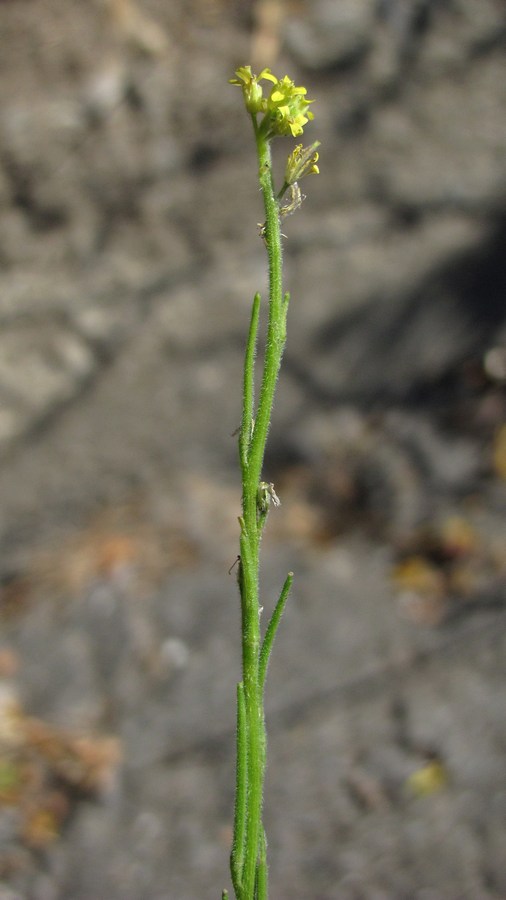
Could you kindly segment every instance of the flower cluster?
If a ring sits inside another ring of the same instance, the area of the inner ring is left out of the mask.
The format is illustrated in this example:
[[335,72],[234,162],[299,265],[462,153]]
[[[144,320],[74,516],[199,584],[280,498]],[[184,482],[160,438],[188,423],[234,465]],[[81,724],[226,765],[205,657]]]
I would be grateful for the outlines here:
[[[307,92],[306,87],[296,86],[288,76],[278,79],[266,68],[257,76],[252,73],[250,65],[236,69],[236,78],[230,80],[231,84],[237,85],[242,88],[246,109],[254,116],[260,113],[264,115],[260,127],[269,138],[278,135],[288,135],[297,136],[303,133],[303,129],[309,120],[313,119],[313,114],[308,108],[313,101],[307,100],[305,96]],[[269,97],[264,97],[261,80],[273,82]]]

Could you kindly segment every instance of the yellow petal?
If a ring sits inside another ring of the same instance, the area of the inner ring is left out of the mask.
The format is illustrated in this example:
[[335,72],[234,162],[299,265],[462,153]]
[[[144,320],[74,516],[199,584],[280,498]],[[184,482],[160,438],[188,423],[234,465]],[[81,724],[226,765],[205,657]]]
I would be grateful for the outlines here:
[[417,796],[427,796],[437,792],[444,788],[448,782],[448,774],[443,764],[438,760],[432,760],[411,774],[406,781],[406,786],[410,792]]

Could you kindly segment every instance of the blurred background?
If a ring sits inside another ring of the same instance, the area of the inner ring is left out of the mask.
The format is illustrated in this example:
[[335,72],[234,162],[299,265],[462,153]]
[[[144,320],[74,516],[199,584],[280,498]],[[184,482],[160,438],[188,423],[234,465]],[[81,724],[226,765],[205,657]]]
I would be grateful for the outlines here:
[[[289,570],[295,570],[295,586],[277,641],[268,679],[269,756],[265,815],[269,838],[272,897],[278,900],[485,900],[506,897],[506,716],[505,667],[506,493],[506,16],[502,0],[93,0],[1,0],[0,13],[0,897],[6,900],[212,900],[228,883],[234,773],[235,682],[239,679],[239,611],[234,571],[240,498],[235,431],[239,423],[242,358],[252,296],[266,289],[266,253],[256,225],[263,220],[252,137],[239,90],[226,84],[239,64],[287,73],[315,99],[307,143],[320,139],[320,176],[306,179],[304,207],[284,223],[286,283],[292,294],[288,341],[265,469],[283,503],[270,517],[264,543],[262,600],[269,611]],[[280,176],[291,143],[274,148]]]

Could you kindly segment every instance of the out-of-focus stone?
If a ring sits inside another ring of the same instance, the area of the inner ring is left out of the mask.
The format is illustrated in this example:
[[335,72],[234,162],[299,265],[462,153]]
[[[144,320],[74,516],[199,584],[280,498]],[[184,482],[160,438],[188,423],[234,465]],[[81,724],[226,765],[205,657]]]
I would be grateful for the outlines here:
[[345,66],[358,60],[370,48],[372,40],[372,26],[374,18],[374,4],[369,0],[340,0],[339,4],[330,0],[317,0],[309,6],[306,18],[288,19],[285,25],[285,40],[288,48],[299,64],[314,70]]
[[0,414],[0,450],[26,429],[72,397],[93,371],[96,365],[95,357],[87,344],[69,330],[50,322],[42,327],[34,322],[33,326],[12,326],[3,333],[1,340],[2,353],[0,360],[0,390],[8,394],[9,404],[3,407]]

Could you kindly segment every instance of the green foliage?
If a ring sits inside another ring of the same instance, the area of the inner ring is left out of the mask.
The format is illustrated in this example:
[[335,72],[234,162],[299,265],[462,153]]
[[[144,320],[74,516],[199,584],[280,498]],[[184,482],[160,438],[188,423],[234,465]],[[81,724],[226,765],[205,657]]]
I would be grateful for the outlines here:
[[[260,541],[270,508],[280,503],[272,483],[262,480],[262,470],[276,387],[285,344],[289,295],[283,292],[282,253],[280,223],[282,218],[298,209],[303,201],[297,180],[308,174],[318,174],[318,141],[305,149],[299,144],[288,157],[283,184],[277,193],[274,186],[271,157],[271,140],[277,136],[296,136],[302,134],[304,127],[313,117],[304,87],[297,87],[286,75],[280,80],[266,68],[256,77],[248,65],[237,69],[231,83],[241,87],[246,108],[251,117],[257,149],[259,179],[265,210],[265,222],[259,231],[265,243],[269,262],[269,295],[267,332],[258,402],[255,407],[255,366],[261,299],[257,292],[253,302],[245,353],[242,416],[239,434],[239,456],[242,479],[242,514],[239,518],[240,532],[240,554],[238,564],[238,580],[241,603],[243,677],[237,688],[237,732],[236,793],[233,842],[231,854],[231,874],[236,900],[268,900],[267,844],[262,817],[266,738],[264,714],[264,687],[269,659],[279,623],[289,595],[294,574],[288,574],[263,637],[261,633],[261,608],[259,600],[259,575]],[[265,96],[261,80],[272,84],[269,95]],[[281,201],[288,190],[290,198],[282,205]],[[228,898],[227,891],[223,891],[222,900]]]

